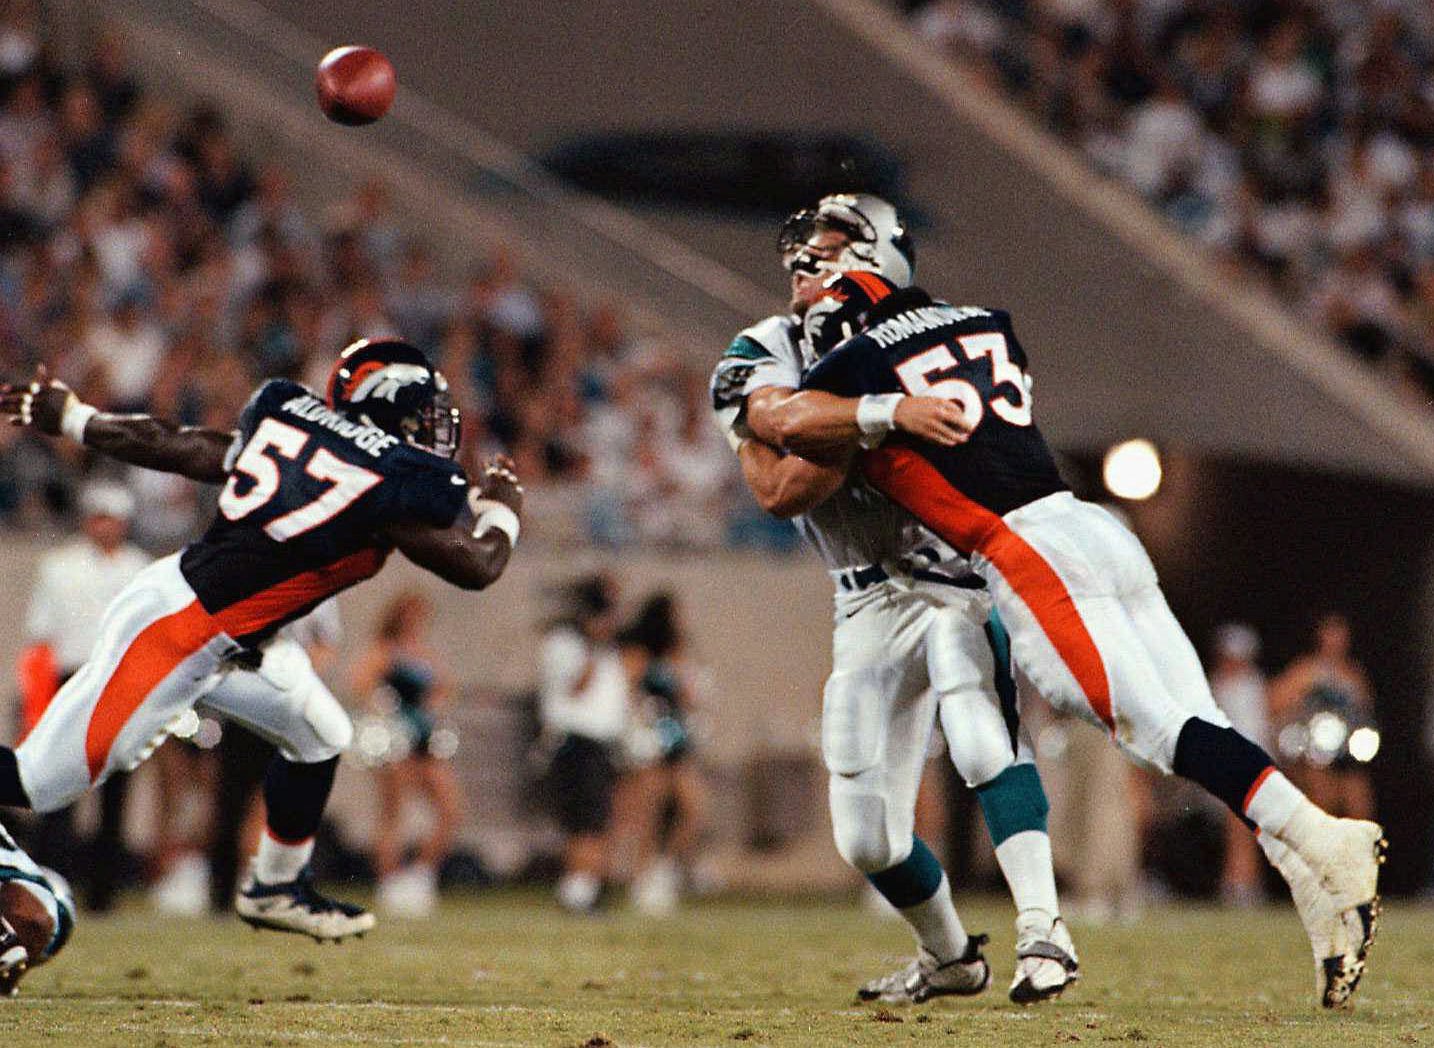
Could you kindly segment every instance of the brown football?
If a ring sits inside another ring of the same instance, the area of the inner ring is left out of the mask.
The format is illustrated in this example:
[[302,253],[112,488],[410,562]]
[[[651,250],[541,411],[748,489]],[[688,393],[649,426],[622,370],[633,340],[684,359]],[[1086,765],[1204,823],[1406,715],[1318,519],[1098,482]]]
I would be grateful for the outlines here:
[[342,46],[329,51],[318,64],[315,85],[320,108],[329,119],[348,126],[358,126],[372,123],[385,115],[394,100],[397,81],[393,65],[381,52],[364,46]]

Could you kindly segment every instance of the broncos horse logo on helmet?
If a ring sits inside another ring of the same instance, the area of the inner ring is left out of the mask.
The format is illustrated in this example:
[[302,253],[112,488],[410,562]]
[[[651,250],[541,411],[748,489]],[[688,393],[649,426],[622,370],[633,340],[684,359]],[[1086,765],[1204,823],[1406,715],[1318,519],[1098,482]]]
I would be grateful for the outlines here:
[[[891,203],[875,195],[863,193],[843,193],[824,196],[815,207],[796,212],[787,219],[779,232],[778,245],[787,269],[812,273],[859,270],[879,273],[899,287],[910,286],[915,276],[915,250],[904,221]],[[844,235],[848,241],[837,258],[821,259],[808,250],[813,234],[821,230],[833,230]]]
[[461,444],[461,417],[450,396],[448,384],[442,373],[431,367],[425,355],[411,344],[395,339],[361,339],[343,350],[331,373],[326,392],[327,403],[337,411],[363,419],[417,447],[452,460]]
[[803,318],[803,341],[812,358],[820,358],[844,341],[864,329],[869,315],[877,304],[889,299],[923,294],[917,290],[904,291],[893,281],[870,271],[849,271],[844,273],[833,273],[823,284],[820,294],[809,306]]

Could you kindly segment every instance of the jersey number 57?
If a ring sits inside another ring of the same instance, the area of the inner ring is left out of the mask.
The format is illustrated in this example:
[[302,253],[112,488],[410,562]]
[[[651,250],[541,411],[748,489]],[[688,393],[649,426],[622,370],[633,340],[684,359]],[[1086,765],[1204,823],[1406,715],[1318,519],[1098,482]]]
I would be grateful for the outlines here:
[[[309,433],[267,417],[259,425],[234,462],[233,470],[219,498],[219,508],[228,521],[238,521],[266,506],[279,492],[282,479],[280,467],[273,454],[296,461],[310,440]],[[315,498],[268,522],[263,529],[272,540],[284,542],[320,526],[337,516],[383,479],[381,475],[341,459],[321,446],[309,458],[304,468],[306,475],[330,485]],[[240,477],[251,481],[247,491],[239,495]]]

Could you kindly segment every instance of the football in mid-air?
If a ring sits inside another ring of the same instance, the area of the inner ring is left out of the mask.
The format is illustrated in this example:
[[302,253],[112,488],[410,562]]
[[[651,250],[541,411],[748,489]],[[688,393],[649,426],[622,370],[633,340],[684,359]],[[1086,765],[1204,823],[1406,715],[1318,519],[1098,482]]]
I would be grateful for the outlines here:
[[368,125],[384,116],[394,100],[397,82],[394,67],[387,57],[377,50],[361,46],[341,46],[328,52],[319,63],[316,75],[316,90],[320,108],[329,119],[347,126]]

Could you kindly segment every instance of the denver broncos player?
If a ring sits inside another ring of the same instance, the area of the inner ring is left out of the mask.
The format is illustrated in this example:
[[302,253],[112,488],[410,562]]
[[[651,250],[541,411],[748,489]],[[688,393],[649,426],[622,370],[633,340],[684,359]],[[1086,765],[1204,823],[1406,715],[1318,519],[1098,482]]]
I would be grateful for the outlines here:
[[18,749],[0,748],[0,804],[46,811],[64,807],[116,770],[136,768],[166,737],[167,727],[231,673],[255,671],[277,689],[238,689],[222,712],[281,744],[264,784],[268,826],[235,907],[253,925],[337,940],[372,928],[373,915],[315,892],[307,866],[341,752],[352,734],[346,717],[304,684],[304,667],[265,651],[276,632],[336,593],[377,573],[393,550],[462,588],[481,589],[501,576],[518,536],[522,490],[505,459],[489,465],[474,487],[454,461],[462,429],[443,376],[406,342],[363,340],[341,352],[323,399],[291,380],[271,380],[256,390],[233,432],[183,427],[150,416],[102,414],[40,371],[32,383],[0,389],[0,415],[132,464],[223,485],[215,520],[202,539],[146,568],[107,608],[89,661],[65,685]]
[[1235,731],[1216,705],[1195,651],[1166,603],[1149,558],[1138,540],[1103,509],[1072,496],[1034,420],[1027,358],[1005,311],[938,303],[918,287],[901,288],[873,273],[832,277],[804,316],[804,337],[818,361],[804,377],[804,387],[842,396],[938,396],[960,406],[969,436],[956,447],[896,438],[863,456],[859,467],[866,480],[972,559],[1011,632],[1014,658],[1047,700],[1106,729],[1121,748],[1141,763],[1192,779],[1222,801],[1258,833],[1264,851],[1289,884],[1314,949],[1320,1003],[1327,1007],[1346,1006],[1360,981],[1378,916],[1377,878],[1384,851],[1381,827],[1373,822],[1333,818],[1314,805],[1277,769],[1267,753]]

